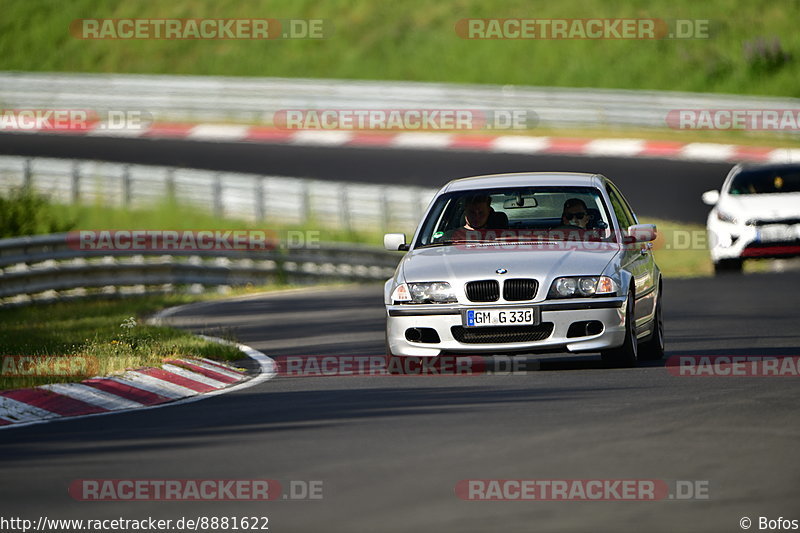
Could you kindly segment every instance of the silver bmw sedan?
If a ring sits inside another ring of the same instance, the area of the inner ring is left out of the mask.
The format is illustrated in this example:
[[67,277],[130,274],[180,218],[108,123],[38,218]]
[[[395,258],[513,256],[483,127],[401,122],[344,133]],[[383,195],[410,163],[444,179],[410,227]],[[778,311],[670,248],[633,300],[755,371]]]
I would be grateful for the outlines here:
[[518,173],[457,179],[444,186],[435,196],[409,244],[404,234],[388,234],[383,238],[386,249],[407,251],[393,276],[385,285],[387,355],[429,357],[452,355],[598,352],[612,366],[635,366],[639,360],[663,358],[664,344],[661,307],[662,285],[660,271],[652,256],[652,243],[656,235],[655,225],[641,224],[618,188],[603,175],[579,173]]

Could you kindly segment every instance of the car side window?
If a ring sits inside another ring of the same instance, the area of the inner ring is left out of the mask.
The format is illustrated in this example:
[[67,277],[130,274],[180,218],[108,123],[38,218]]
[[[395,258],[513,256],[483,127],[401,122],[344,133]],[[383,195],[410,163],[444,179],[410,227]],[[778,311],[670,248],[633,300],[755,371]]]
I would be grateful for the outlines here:
[[607,191],[609,195],[613,209],[621,227],[620,230],[625,231],[630,226],[636,224],[635,218],[624,200],[616,189],[613,184],[607,181]]

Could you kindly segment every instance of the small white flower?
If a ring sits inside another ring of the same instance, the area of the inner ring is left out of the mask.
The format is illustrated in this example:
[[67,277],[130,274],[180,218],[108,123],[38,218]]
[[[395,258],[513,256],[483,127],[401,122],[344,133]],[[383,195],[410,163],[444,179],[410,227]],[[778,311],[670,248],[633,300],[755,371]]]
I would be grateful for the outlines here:
[[121,325],[120,323],[120,327],[123,328],[127,329],[131,329],[137,326],[137,323],[135,317],[130,317],[126,319],[125,319]]

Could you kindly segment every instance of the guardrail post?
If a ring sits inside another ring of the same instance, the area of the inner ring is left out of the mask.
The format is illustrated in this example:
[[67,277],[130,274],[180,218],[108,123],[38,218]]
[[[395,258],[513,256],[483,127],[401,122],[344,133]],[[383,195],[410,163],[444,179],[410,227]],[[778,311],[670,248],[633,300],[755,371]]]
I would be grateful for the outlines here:
[[349,209],[349,200],[348,187],[345,185],[340,188],[340,205],[339,207],[340,211],[341,221],[343,228],[350,232],[351,228],[351,219]]
[[388,192],[387,187],[381,187],[380,192],[380,201],[381,219],[382,229],[385,234],[388,230],[390,223],[390,206],[388,196]]
[[301,180],[301,214],[300,212],[301,219],[301,224],[305,225],[310,222],[311,212],[310,182],[306,180]]
[[166,175],[166,194],[169,202],[172,203],[176,201],[175,178],[174,174],[176,169],[168,167]]
[[266,216],[264,201],[265,201],[265,183],[268,177],[257,177],[255,184],[255,214],[257,222],[265,220]]
[[222,191],[223,193],[222,177],[220,173],[214,174],[213,189],[213,209],[214,215],[220,218],[224,217],[224,208]]
[[424,209],[423,192],[422,190],[418,190],[416,195],[414,195],[415,200],[416,200],[414,208],[416,215],[416,220],[420,220],[424,214]]
[[27,191],[32,190],[33,183],[32,170],[32,164],[31,159],[25,159],[24,163],[23,172],[23,188]]
[[76,161],[72,163],[71,184],[71,202],[74,204],[78,204],[80,201],[80,162]]
[[131,184],[130,165],[124,165],[123,169],[122,180],[122,201],[123,207],[128,208],[131,206],[132,197],[131,196]]

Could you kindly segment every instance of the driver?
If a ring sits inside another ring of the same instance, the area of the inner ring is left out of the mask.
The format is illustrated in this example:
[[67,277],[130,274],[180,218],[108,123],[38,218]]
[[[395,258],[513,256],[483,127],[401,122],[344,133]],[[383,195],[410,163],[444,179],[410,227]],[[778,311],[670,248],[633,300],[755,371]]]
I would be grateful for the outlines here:
[[577,227],[581,229],[587,229],[590,221],[590,216],[585,202],[579,198],[571,198],[565,201],[562,213],[562,222],[563,226],[572,227]]

